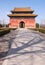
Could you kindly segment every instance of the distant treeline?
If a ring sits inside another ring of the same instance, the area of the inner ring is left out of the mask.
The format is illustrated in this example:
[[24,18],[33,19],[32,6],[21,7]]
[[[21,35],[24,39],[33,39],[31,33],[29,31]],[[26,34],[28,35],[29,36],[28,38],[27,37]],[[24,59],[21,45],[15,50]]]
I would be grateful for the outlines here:
[[0,24],[0,27],[9,27],[9,24]]

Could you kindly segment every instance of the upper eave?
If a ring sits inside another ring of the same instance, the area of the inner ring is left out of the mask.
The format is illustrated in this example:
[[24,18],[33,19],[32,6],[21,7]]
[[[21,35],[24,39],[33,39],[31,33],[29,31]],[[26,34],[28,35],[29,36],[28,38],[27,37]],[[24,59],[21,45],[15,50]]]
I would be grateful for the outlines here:
[[26,17],[27,16],[31,17],[35,17],[39,15],[33,14],[10,14],[7,16],[12,17],[24,16]]
[[10,12],[33,12],[35,11],[30,8],[31,7],[26,7],[24,8],[15,8]]

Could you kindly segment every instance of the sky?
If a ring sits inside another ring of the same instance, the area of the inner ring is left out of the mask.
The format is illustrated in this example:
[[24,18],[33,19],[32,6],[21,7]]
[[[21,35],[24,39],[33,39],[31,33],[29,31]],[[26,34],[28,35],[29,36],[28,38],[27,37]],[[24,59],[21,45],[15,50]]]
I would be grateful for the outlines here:
[[14,9],[14,7],[31,7],[31,10],[32,8],[35,12],[33,13],[38,15],[36,18],[36,22],[41,23],[39,24],[43,23],[44,25],[45,21],[45,0],[0,0],[0,23],[2,23],[6,24],[4,23],[8,24],[9,22],[9,17],[7,15],[11,13],[10,11]]

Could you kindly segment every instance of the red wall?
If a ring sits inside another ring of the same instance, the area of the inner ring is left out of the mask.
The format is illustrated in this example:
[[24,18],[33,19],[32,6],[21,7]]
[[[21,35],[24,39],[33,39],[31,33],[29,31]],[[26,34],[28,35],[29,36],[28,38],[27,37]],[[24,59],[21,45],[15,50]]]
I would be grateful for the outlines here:
[[10,23],[9,27],[12,28],[19,28],[19,25],[22,20],[25,24],[25,28],[35,28],[36,27],[35,18],[10,18]]

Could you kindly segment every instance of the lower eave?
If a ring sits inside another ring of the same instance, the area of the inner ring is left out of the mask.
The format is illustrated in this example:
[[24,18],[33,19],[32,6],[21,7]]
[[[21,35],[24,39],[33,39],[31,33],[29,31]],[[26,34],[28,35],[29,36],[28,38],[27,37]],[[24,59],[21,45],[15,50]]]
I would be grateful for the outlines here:
[[12,17],[35,17],[39,15],[34,14],[10,14],[7,16]]

